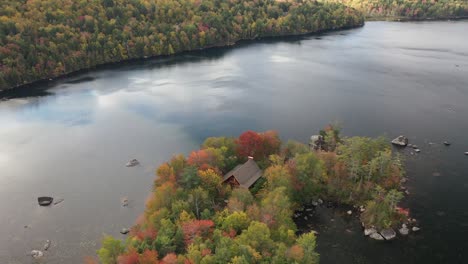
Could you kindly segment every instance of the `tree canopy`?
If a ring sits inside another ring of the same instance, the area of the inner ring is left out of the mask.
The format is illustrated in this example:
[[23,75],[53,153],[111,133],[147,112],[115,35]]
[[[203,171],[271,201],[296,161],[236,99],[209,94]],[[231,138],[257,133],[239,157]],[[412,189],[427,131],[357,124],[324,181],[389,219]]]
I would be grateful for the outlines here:
[[161,55],[168,55],[184,51],[231,44],[243,39],[253,39],[258,37],[292,35],[362,25],[364,20],[361,14],[353,9],[337,3],[321,3],[311,0],[291,0],[285,1],[265,0],[109,0],[0,0],[0,90],[6,89],[38,80],[52,78],[82,69],[87,69],[102,64]]
[[[299,142],[291,141],[283,145],[275,131],[261,132],[247,131],[238,138],[208,138],[202,145],[202,149],[191,153],[187,158],[179,154],[158,168],[153,191],[147,202],[145,212],[131,229],[129,236],[124,243],[106,235],[98,254],[101,262],[105,264],[116,263],[136,264],[153,263],[318,263],[319,255],[315,250],[316,242],[314,233],[298,234],[293,215],[296,210],[318,198],[354,205],[366,205],[366,211],[360,216],[365,225],[372,225],[380,228],[396,225],[406,217],[395,210],[403,195],[398,190],[403,172],[398,155],[394,155],[388,142],[383,138],[374,139],[360,137],[340,138],[338,129],[330,127],[324,131],[335,131],[323,150],[314,150]],[[265,168],[262,178],[250,189],[242,189],[223,182],[223,174],[226,170],[226,163],[220,161],[229,159],[243,164],[247,155],[253,155]]]
[[391,0],[393,1],[385,0],[323,0],[326,2],[336,2],[344,4],[359,10],[365,14],[368,18],[375,19],[408,19],[412,20],[425,19],[445,19],[461,17],[468,17],[468,0]]

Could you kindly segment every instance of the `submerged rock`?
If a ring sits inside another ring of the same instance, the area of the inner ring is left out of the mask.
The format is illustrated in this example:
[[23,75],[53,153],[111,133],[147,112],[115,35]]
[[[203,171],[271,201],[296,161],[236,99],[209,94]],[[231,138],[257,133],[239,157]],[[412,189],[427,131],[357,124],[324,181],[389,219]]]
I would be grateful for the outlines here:
[[46,241],[43,247],[43,250],[46,251],[48,250],[51,244],[51,241],[50,240],[46,240]]
[[127,197],[123,197],[121,200],[121,203],[123,207],[129,206],[128,205],[129,202]]
[[383,229],[380,233],[383,238],[385,238],[385,240],[391,240],[395,238],[396,236],[396,232],[391,228],[386,228],[388,229]]
[[369,237],[376,240],[384,240],[384,237],[380,234],[376,232],[371,234],[370,233]]
[[130,160],[130,161],[126,163],[126,167],[132,167],[136,166],[140,164],[138,160],[137,159],[134,159]]
[[59,198],[55,200],[53,204],[56,205],[64,201],[64,199],[63,198]]
[[38,250],[32,250],[31,253],[30,253],[33,258],[38,259],[42,257],[44,256],[42,255],[44,255],[42,251]]
[[407,235],[409,234],[409,230],[406,226],[405,223],[402,227],[402,228],[399,229],[399,233],[402,235]]
[[408,145],[408,138],[402,135],[399,136],[391,141],[391,143],[398,146],[402,146],[404,147]]

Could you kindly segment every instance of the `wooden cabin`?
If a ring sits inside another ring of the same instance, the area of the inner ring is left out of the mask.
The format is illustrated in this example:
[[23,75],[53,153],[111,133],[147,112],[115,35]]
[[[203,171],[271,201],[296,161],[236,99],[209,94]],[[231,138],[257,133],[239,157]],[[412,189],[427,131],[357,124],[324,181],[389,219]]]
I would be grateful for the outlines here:
[[262,176],[262,172],[252,157],[249,157],[247,161],[243,164],[237,166],[223,177],[223,182],[228,183],[232,186],[235,187],[245,188],[249,188]]

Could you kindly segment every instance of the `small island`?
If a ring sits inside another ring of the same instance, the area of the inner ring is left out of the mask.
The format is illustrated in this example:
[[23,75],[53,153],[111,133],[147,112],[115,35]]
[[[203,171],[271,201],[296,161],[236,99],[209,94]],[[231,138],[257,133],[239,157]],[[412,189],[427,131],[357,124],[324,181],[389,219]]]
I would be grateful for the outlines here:
[[[319,254],[315,251],[316,241],[315,231],[299,232],[294,220],[304,207],[315,206],[327,202],[354,206],[355,210],[346,212],[358,214],[362,223],[364,234],[378,240],[390,240],[396,236],[395,230],[399,230],[400,235],[408,235],[413,222],[407,209],[398,207],[399,201],[403,198],[402,185],[406,180],[400,156],[392,152],[392,145],[383,137],[375,139],[364,137],[341,137],[339,128],[330,125],[311,138],[309,145],[292,140],[282,143],[278,134],[274,131],[259,132],[248,131],[241,134],[238,138],[222,137],[207,138],[199,150],[191,152],[189,156],[177,155],[157,169],[153,191],[147,201],[145,212],[131,229],[125,242],[107,235],[97,253],[103,264],[116,263],[319,263]],[[412,231],[418,230],[414,225]]]

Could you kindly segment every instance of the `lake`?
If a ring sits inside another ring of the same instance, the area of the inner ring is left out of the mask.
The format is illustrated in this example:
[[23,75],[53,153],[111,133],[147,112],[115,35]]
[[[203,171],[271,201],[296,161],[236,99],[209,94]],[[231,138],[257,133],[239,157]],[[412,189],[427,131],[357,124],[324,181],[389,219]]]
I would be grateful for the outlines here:
[[[176,153],[187,154],[209,136],[237,136],[245,130],[277,130],[283,138],[307,142],[309,137],[329,123],[341,123],[345,135],[373,136],[385,135],[390,138],[403,134],[420,147],[421,153],[412,155],[410,150],[403,150],[410,194],[402,203],[420,223],[422,231],[385,244],[364,237],[357,220],[346,216],[339,210],[329,210],[311,219],[312,229],[319,231],[318,248],[322,263],[468,263],[468,156],[464,155],[468,145],[468,21],[406,23],[388,22],[368,22],[361,28],[318,35],[241,43],[233,48],[219,48],[109,67],[26,89],[17,89],[0,94],[6,100],[0,101],[0,257],[0,263],[36,263],[27,254],[33,249],[41,249],[47,238],[53,242],[40,263],[81,263],[84,256],[95,254],[104,233],[125,239],[119,232],[124,227],[129,227],[144,210],[145,200],[151,189],[155,168]],[[62,203],[49,207],[38,207],[37,197],[44,195],[65,199]],[[140,160],[141,166],[127,168],[124,163],[133,158]],[[129,207],[121,206],[122,197],[129,197]],[[442,144],[445,139],[453,143],[449,148]]]

